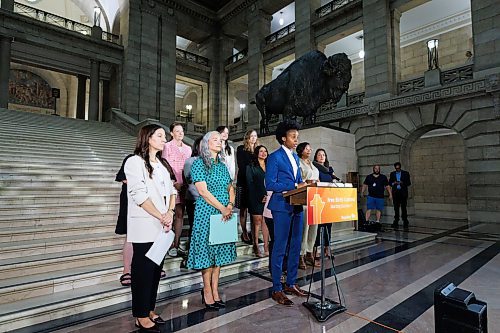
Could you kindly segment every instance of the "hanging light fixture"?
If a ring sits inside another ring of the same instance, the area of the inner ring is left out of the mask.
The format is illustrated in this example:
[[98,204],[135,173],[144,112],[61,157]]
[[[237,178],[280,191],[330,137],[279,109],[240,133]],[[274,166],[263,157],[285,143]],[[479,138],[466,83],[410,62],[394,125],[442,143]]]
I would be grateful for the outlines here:
[[364,47],[363,42],[363,35],[358,35],[360,36],[355,37],[361,41],[361,49],[358,54],[359,58],[363,59],[365,55],[365,52],[363,48]]
[[283,11],[280,11],[280,15],[279,24],[281,26],[285,25],[284,24]]

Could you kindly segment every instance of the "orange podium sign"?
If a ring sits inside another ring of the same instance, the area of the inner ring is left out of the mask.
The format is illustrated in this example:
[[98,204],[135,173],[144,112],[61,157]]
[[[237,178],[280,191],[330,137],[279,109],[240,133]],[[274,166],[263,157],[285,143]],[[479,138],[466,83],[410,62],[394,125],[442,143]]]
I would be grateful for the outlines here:
[[357,188],[309,187],[307,190],[307,221],[309,225],[338,222],[347,222],[358,219],[357,200]]

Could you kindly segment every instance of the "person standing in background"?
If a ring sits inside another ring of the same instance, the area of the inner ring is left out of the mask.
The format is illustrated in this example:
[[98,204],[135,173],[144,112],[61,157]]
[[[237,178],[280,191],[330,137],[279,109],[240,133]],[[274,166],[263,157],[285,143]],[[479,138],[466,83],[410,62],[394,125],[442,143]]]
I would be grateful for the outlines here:
[[392,190],[394,209],[394,220],[392,225],[396,230],[398,226],[400,214],[399,213],[399,209],[401,206],[401,217],[403,221],[403,225],[406,230],[409,226],[409,222],[407,216],[408,187],[411,186],[410,174],[406,171],[401,169],[401,163],[397,161],[394,165],[395,171],[390,173],[389,182]]
[[236,157],[234,148],[228,143],[229,131],[228,127],[223,125],[216,128],[216,131],[220,133],[222,142],[222,148],[225,154],[225,162],[231,177],[232,181],[235,181],[236,169]]
[[[263,212],[267,194],[264,181],[265,178],[266,164],[268,154],[267,147],[260,145],[255,148],[254,154],[255,156],[252,164],[247,166],[246,171],[246,176],[248,191],[248,211],[251,215],[252,222],[253,248],[254,254],[258,257],[263,257],[269,255],[269,232],[267,226],[263,220]],[[262,228],[262,232],[264,244],[264,254],[261,253],[258,243],[258,239],[260,228]]]
[[171,248],[168,252],[169,256],[173,257],[177,257],[178,253],[180,239],[182,232],[185,205],[184,201],[186,188],[183,184],[183,169],[185,161],[191,156],[192,152],[191,147],[183,143],[184,135],[182,124],[174,122],[170,126],[170,134],[172,138],[169,142],[166,143],[163,150],[162,157],[168,161],[172,167],[176,178],[174,185],[178,193],[176,201],[174,227],[175,238]]
[[[307,219],[304,219],[302,234],[302,239],[299,263],[299,269],[306,269],[306,264],[316,267],[320,266],[319,260],[317,262],[313,253],[317,235],[318,225],[310,225],[307,223]],[[319,178],[319,171],[310,160],[310,158],[312,151],[310,144],[307,142],[302,142],[297,146],[296,151],[300,159],[300,169],[302,180],[308,183],[318,182]],[[304,216],[307,216],[307,206],[304,206],[305,210]]]
[[[313,162],[314,166],[318,169],[319,173],[319,181],[331,183],[335,180],[341,180],[335,174],[333,169],[328,159],[326,151],[322,148],[318,148],[315,153]],[[321,225],[327,230],[323,233],[324,249],[325,257],[329,258],[330,254],[330,243],[331,237],[332,223],[329,223]],[[320,244],[320,231],[318,227],[318,232],[316,240],[316,246],[318,247]]]
[[187,216],[188,214],[189,230],[188,242],[186,245],[186,250],[189,250],[189,244],[190,244],[193,226],[195,209],[195,203],[199,195],[195,185],[192,181],[191,172],[191,168],[194,161],[198,158],[199,154],[199,149],[200,143],[204,136],[199,136],[194,142],[192,146],[192,153],[191,157],[186,160],[183,170],[184,182],[187,186],[185,200],[186,210]]
[[388,191],[390,200],[392,200],[392,195],[388,180],[386,176],[380,173],[380,166],[376,164],[373,168],[373,173],[367,176],[364,181],[361,193],[364,194],[367,188],[368,189],[367,206],[366,217],[365,215],[366,221],[369,221],[371,215],[371,211],[374,210],[376,211],[376,222],[380,222],[382,212],[384,208],[384,194],[386,189]]
[[251,235],[247,230],[247,210],[248,206],[246,174],[246,167],[251,164],[255,148],[258,144],[258,139],[257,132],[251,129],[246,132],[243,139],[243,144],[237,147],[236,159],[238,168],[237,179],[237,185],[236,202],[237,206],[240,210],[240,224],[242,231],[241,240],[247,244],[251,245],[252,243]]

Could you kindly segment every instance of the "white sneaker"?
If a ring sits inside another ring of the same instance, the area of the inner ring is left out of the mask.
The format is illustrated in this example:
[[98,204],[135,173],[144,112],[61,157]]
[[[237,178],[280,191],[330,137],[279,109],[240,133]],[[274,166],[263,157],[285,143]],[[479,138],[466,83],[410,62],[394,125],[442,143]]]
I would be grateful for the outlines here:
[[177,257],[178,255],[177,249],[176,248],[172,248],[168,251],[168,255],[171,257]]

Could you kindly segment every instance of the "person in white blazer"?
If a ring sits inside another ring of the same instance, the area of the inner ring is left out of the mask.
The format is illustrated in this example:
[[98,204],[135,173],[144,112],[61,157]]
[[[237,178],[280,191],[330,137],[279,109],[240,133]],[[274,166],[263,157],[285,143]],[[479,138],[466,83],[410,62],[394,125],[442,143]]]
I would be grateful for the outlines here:
[[229,144],[228,140],[229,134],[229,130],[227,126],[221,125],[216,128],[216,131],[220,133],[223,147],[222,148],[225,154],[225,162],[229,172],[232,181],[235,182],[236,168],[236,156],[234,148]]
[[128,188],[128,194],[127,241],[133,244],[133,255],[131,269],[133,278],[131,286],[132,292],[132,313],[136,318],[135,325],[143,332],[160,332],[158,325],[166,323],[159,315],[154,312],[156,298],[163,262],[159,266],[151,260],[145,256],[160,232],[166,232],[172,229],[176,195],[177,193],[174,187],[175,176],[171,167],[167,161],[161,157],[166,140],[165,130],[159,125],[154,124],[144,126],[140,131],[138,136],[134,155],[127,160],[124,169],[126,176]]

